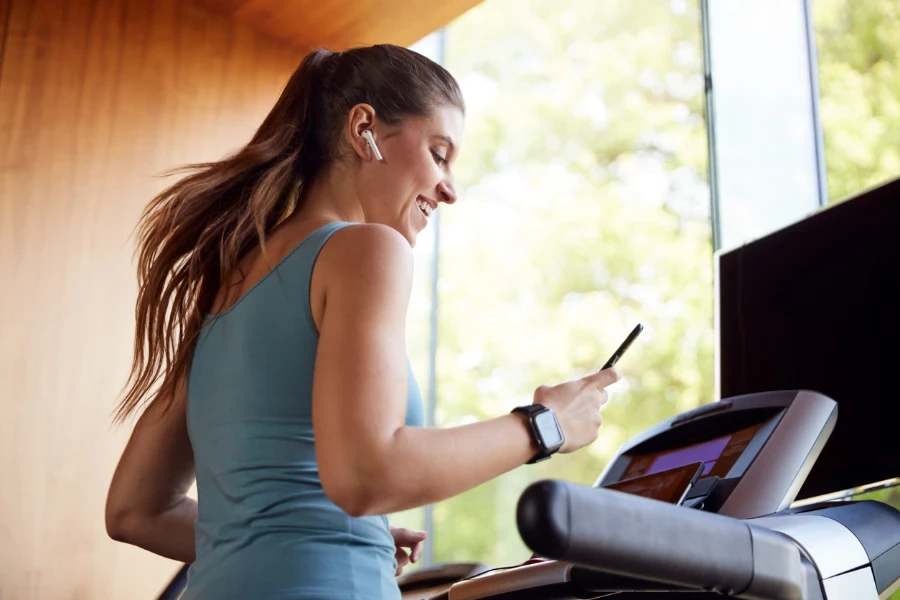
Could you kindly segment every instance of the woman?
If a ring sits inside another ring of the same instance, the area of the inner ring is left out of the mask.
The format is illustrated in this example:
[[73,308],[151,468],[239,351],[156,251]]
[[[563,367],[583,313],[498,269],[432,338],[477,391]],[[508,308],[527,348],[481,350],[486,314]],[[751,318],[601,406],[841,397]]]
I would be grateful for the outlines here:
[[[535,391],[535,405],[489,421],[448,429],[423,428],[423,406],[405,351],[405,321],[413,271],[412,245],[437,206],[456,202],[451,171],[463,134],[464,104],[456,82],[442,67],[407,49],[383,45],[337,53],[321,50],[309,53],[248,145],[228,159],[190,167],[190,174],[154,199],[142,219],[139,240],[139,289],[134,362],[129,387],[116,416],[122,420],[147,402],[118,466],[109,491],[106,518],[110,537],[192,565],[183,599],[397,599],[400,595],[394,577],[409,559],[417,560],[423,535],[390,528],[383,515],[440,501],[472,488],[539,456],[579,449],[596,439],[606,387],[619,378],[614,369]],[[565,435],[560,447],[536,434],[531,410]],[[196,477],[199,503],[185,496]]]

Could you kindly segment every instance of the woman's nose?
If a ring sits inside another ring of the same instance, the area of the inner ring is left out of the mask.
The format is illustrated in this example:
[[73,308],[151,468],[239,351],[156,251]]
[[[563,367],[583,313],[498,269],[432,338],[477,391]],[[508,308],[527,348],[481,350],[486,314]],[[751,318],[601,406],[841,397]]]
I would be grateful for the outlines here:
[[438,184],[438,198],[439,202],[443,202],[449,204],[455,203],[457,199],[457,195],[452,181],[444,179]]

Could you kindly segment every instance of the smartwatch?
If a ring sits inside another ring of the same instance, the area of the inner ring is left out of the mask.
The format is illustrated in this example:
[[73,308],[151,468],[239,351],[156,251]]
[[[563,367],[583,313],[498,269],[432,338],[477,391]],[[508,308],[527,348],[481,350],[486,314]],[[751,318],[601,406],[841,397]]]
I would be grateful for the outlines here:
[[564,435],[556,417],[552,410],[540,404],[531,404],[517,407],[510,412],[526,414],[533,438],[539,449],[538,453],[526,464],[533,464],[548,459],[561,448],[565,440]]

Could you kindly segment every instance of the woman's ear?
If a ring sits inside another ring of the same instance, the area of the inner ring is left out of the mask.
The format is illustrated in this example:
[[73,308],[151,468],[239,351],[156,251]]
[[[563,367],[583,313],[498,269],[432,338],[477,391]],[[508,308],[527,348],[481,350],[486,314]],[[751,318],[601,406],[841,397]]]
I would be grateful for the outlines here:
[[364,160],[369,160],[376,159],[380,160],[371,147],[369,142],[363,134],[364,131],[370,131],[373,137],[372,144],[374,144],[376,135],[374,128],[376,123],[375,109],[370,105],[366,104],[358,104],[351,108],[348,117],[346,133],[346,140],[357,156]]

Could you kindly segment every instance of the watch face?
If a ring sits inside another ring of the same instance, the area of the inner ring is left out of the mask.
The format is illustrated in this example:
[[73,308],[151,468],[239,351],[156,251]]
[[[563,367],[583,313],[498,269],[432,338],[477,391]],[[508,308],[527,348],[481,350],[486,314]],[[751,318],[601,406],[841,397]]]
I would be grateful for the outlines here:
[[551,449],[559,445],[563,440],[563,435],[552,412],[548,410],[538,414],[535,418],[534,422],[546,448]]

